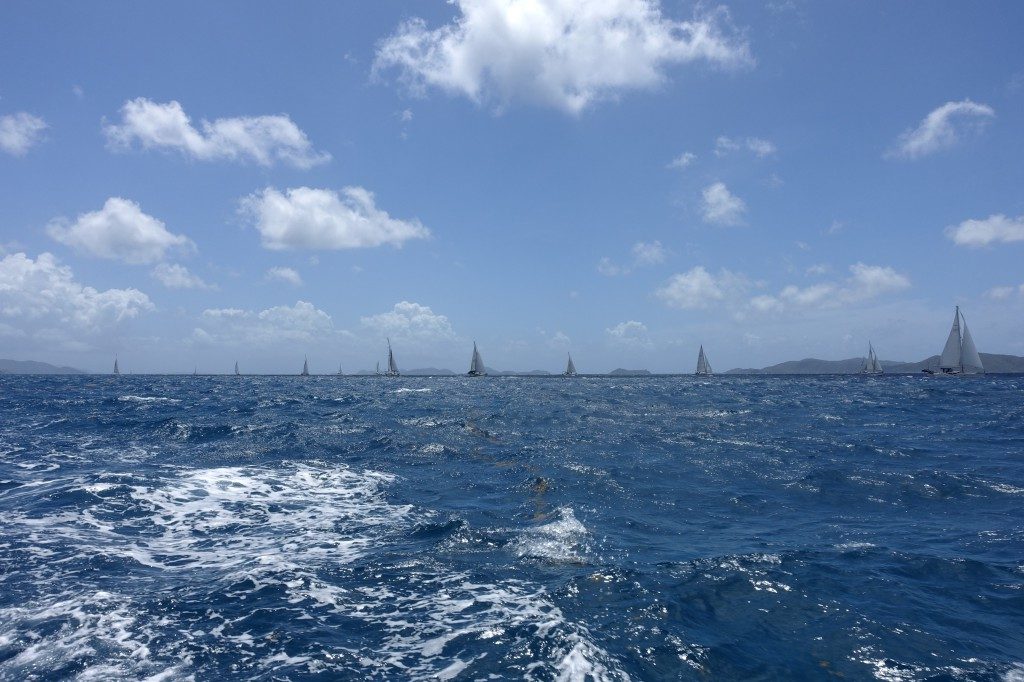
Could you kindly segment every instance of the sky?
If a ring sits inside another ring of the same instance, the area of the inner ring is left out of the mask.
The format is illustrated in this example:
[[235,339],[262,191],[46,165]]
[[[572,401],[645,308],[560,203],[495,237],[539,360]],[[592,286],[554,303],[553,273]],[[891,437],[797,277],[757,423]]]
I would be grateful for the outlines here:
[[870,339],[883,360],[916,361],[939,352],[959,304],[982,353],[1024,353],[1024,3],[765,2],[725,4],[646,0],[443,0],[351,2],[10,2],[0,6],[0,355],[108,372],[116,355],[124,371],[147,372],[242,372],[298,372],[306,355],[313,373],[369,369],[384,359],[389,336],[401,368],[467,368],[475,339],[489,368],[561,371],[570,350],[581,373],[620,367],[691,373],[702,343],[714,368],[755,367],[806,357],[833,359],[863,356]]

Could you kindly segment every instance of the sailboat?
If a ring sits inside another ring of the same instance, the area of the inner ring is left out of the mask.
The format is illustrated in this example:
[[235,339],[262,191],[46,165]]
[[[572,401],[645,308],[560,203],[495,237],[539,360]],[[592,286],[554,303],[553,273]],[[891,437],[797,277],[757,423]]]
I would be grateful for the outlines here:
[[708,361],[702,345],[700,347],[695,374],[696,376],[709,376],[713,374],[712,369]]
[[379,376],[382,374],[380,370],[380,364],[378,361],[376,364],[375,374]]
[[385,376],[392,377],[396,377],[400,376],[390,343],[390,338],[387,339],[388,351],[388,367]]
[[862,374],[883,374],[883,369],[870,341],[869,342],[869,352],[861,371]]
[[117,357],[115,357],[115,361],[113,369],[113,374],[116,376],[120,376],[121,372],[120,371]]
[[337,374],[339,376],[344,376],[342,364],[339,364],[339,366]]
[[194,369],[192,376],[197,376],[197,366],[195,366]]
[[982,362],[972,337],[967,327],[965,318],[956,305],[953,323],[939,361],[939,372],[929,369],[921,370],[928,374],[936,374],[942,376],[949,376],[984,373]]
[[239,366],[238,362],[236,360],[234,367],[234,373],[237,377],[238,376],[240,375]]
[[477,348],[476,342],[474,340],[474,348],[470,368],[466,375],[474,377],[486,376],[486,371],[484,363],[480,354]]
[[569,355],[567,352],[568,358],[566,369],[563,373],[563,376],[569,377],[573,377],[579,375],[576,369],[570,353]]
[[308,357],[304,357],[304,361],[303,368],[299,376],[310,376],[308,365]]

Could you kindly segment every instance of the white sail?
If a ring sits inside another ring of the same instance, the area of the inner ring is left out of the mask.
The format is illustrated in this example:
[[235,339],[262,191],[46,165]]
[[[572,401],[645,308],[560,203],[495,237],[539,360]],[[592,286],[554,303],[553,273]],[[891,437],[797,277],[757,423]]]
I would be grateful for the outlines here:
[[308,362],[308,358],[304,358],[304,362],[303,369],[302,368],[301,376],[309,376]]
[[388,338],[387,342],[388,346],[388,367],[387,374],[390,376],[399,376],[399,372],[397,366],[392,349],[390,344],[390,340]]
[[880,362],[871,342],[869,340],[869,354],[862,369],[862,373],[878,374],[883,372]]
[[113,370],[113,374],[116,375],[120,375],[118,360],[116,357]]
[[952,327],[939,360],[939,368],[945,370],[959,369],[961,365],[960,311],[957,305]]
[[343,375],[343,369],[342,364],[339,364],[338,373],[339,376]]
[[973,373],[984,373],[984,369],[978,351],[964,319],[963,326],[961,365],[964,372]]
[[713,373],[702,346],[701,346],[699,352],[696,371],[695,373],[699,375],[710,375]]
[[234,373],[236,376],[240,374],[238,362],[236,360],[234,368]]
[[577,376],[577,371],[573,361],[569,353],[568,358],[567,366],[565,372],[564,371],[565,376]]
[[486,374],[483,360],[474,341],[474,348],[470,368],[468,374],[472,376],[482,376]]

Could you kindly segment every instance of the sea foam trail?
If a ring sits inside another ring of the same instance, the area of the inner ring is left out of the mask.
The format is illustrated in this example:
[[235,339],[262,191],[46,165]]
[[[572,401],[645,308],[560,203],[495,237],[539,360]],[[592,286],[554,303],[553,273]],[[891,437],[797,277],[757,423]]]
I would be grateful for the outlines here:
[[[388,551],[401,536],[433,514],[387,500],[392,474],[306,463],[275,468],[231,467],[179,471],[174,477],[143,480],[121,474],[51,480],[42,487],[83,501],[46,514],[16,514],[0,524],[26,562],[9,580],[33,583],[38,597],[23,604],[0,606],[0,677],[32,678],[34,671],[78,670],[81,679],[115,679],[154,676],[175,679],[214,674],[224,663],[212,664],[206,651],[230,651],[234,669],[288,675],[330,672],[416,679],[446,679],[470,673],[484,654],[464,652],[494,640],[511,642],[490,654],[513,656],[540,643],[542,655],[525,674],[530,679],[627,679],[583,627],[570,622],[542,588],[523,581],[485,582],[430,561],[397,567],[366,561],[370,554]],[[294,623],[306,621],[331,629],[355,620],[372,636],[366,647],[324,642],[301,656],[291,655]],[[122,576],[119,580],[100,580],[88,572],[64,567],[83,559],[102,562]],[[400,581],[382,581],[377,574],[399,571],[406,576]],[[169,599],[179,606],[171,609],[156,607]],[[576,523],[570,511],[560,524]],[[255,613],[273,614],[269,622]]]

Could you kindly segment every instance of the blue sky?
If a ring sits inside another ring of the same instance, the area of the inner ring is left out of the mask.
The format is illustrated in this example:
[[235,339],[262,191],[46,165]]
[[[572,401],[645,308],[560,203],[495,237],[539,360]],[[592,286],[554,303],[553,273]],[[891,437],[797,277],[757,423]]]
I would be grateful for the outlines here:
[[461,0],[414,3],[2,3],[0,16],[0,355],[106,370],[115,354],[134,371],[227,371],[237,358],[246,371],[296,371],[307,353],[314,371],[372,368],[390,334],[401,366],[465,368],[474,338],[493,368],[560,370],[570,349],[581,372],[626,367],[691,372],[701,342],[715,367],[757,366],[800,357],[844,358],[863,354],[871,338],[883,359],[916,360],[940,351],[956,303],[962,305],[981,351],[1024,354],[1024,4],[771,2],[724,5],[645,0]]

